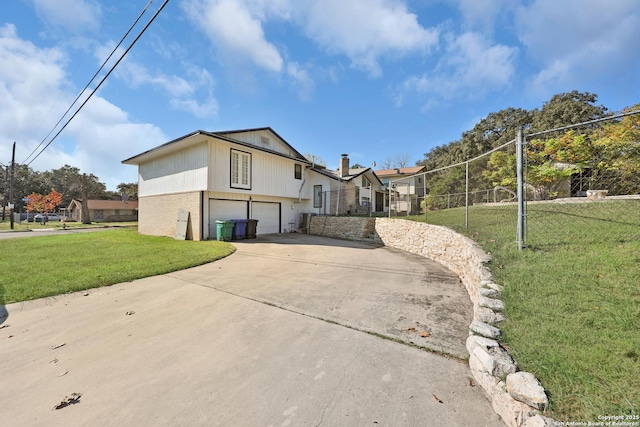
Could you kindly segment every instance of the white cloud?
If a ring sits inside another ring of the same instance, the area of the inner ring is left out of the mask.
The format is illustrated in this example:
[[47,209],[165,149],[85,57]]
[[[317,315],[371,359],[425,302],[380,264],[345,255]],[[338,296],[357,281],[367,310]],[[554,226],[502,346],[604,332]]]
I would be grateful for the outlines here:
[[576,85],[594,78],[614,74],[617,67],[630,63],[638,65],[638,57],[634,47],[640,37],[640,11],[636,0],[619,0],[612,2],[603,2],[599,0],[567,0],[560,2],[553,0],[536,0],[517,10],[516,25],[519,39],[527,49],[531,58],[542,65],[542,69],[533,79],[533,89],[547,92]]
[[208,36],[227,62],[233,64],[241,58],[249,61],[265,70],[288,73],[288,68],[284,66],[284,60],[275,43],[268,40],[263,28],[263,24],[275,22],[287,22],[302,28],[307,37],[331,55],[343,55],[349,58],[353,67],[364,70],[373,76],[380,76],[382,72],[379,62],[382,57],[395,57],[412,53],[426,53],[438,43],[439,30],[425,28],[420,25],[416,15],[409,12],[405,4],[398,0],[316,0],[303,1],[293,0],[268,1],[264,0],[188,0],[183,3],[183,7],[188,16]]
[[374,76],[379,76],[382,72],[378,62],[381,57],[388,56],[402,55],[415,52],[426,53],[438,43],[438,29],[426,29],[419,24],[416,15],[409,12],[404,3],[393,0],[353,0],[346,2],[342,0],[316,0],[307,4],[311,5],[304,10],[302,19],[305,31],[310,38],[332,53],[343,54],[349,57],[354,67],[364,69]]
[[101,7],[97,2],[84,0],[33,0],[35,9],[39,17],[44,21],[51,25],[61,27],[68,31],[77,32],[98,29],[101,16]]
[[[433,72],[426,72],[418,76],[412,76],[406,79],[396,97],[396,105],[400,106],[408,96],[415,93],[432,95],[441,100],[448,100],[462,96],[469,98],[474,98],[492,91],[498,91],[510,86],[515,74],[515,58],[517,54],[517,49],[500,44],[493,44],[481,35],[477,33],[465,33],[456,37],[449,35],[446,39],[445,51]],[[434,99],[429,99],[428,106],[438,105]]]
[[315,83],[311,77],[309,71],[303,66],[302,66],[296,62],[291,62],[287,64],[287,74],[294,79],[294,83],[298,90],[298,94],[300,98],[304,100],[308,100],[315,87]]
[[[0,141],[16,141],[16,161],[22,163],[32,153],[74,98],[76,94],[69,91],[70,85],[64,70],[65,56],[57,49],[40,48],[27,41],[20,39],[13,25],[0,26],[0,57],[4,58],[0,63],[0,112]],[[125,112],[96,94],[53,143],[40,155],[29,165],[36,170],[51,170],[67,164],[80,168],[83,172],[94,173],[112,189],[120,182],[131,182],[137,180],[135,168],[120,164],[124,158],[134,155],[168,139],[157,126],[144,123],[132,123]],[[5,164],[11,157],[11,144],[0,144],[0,158]]]
[[463,19],[463,27],[469,31],[478,30],[488,34],[493,33],[496,26],[496,22],[502,16],[511,11],[517,4],[511,0],[448,0],[457,6]]
[[[135,61],[134,57],[128,56],[118,66],[113,75],[123,80],[132,88],[138,88],[147,85],[158,88],[169,96],[169,103],[174,109],[187,112],[199,118],[208,118],[216,116],[219,110],[218,103],[214,96],[215,80],[211,74],[205,69],[188,63],[181,63],[184,76],[169,75],[159,71],[153,73],[145,66]],[[109,46],[101,46],[96,49],[95,55],[101,64],[113,49]],[[109,62],[108,67],[112,66],[124,50],[119,49]],[[199,98],[204,98],[204,101],[199,101]]]
[[260,19],[248,9],[246,2],[234,0],[190,0],[183,3],[183,7],[188,16],[212,41],[220,51],[226,60],[232,61],[240,59],[247,59],[253,62],[258,67],[275,72],[281,72],[283,65],[283,59],[275,46],[266,40]]

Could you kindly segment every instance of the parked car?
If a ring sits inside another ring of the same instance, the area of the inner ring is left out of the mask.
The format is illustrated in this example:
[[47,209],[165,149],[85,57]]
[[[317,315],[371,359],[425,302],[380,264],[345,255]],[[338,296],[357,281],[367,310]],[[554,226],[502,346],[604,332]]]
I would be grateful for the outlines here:
[[[63,217],[61,215],[55,214],[47,214],[47,221],[61,221]],[[42,222],[44,218],[45,214],[38,214],[34,216],[34,221],[37,222]]]

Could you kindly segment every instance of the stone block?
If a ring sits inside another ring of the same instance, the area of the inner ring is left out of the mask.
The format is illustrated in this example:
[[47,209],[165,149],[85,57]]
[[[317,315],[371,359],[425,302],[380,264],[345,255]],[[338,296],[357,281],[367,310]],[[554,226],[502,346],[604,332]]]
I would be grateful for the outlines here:
[[499,296],[499,292],[497,290],[489,288],[480,288],[479,292],[481,296],[489,298],[496,298]]
[[540,414],[535,414],[525,419],[522,425],[524,427],[556,427],[557,425],[561,425],[561,423],[556,423],[556,421],[551,418],[543,416]]
[[474,348],[472,355],[475,356],[480,363],[479,367],[481,372],[486,372],[492,375],[494,371],[496,362],[494,357],[485,349],[479,346]]
[[509,374],[515,373],[517,370],[517,366],[515,362],[511,356],[503,348],[499,347],[492,347],[488,349],[488,353],[493,357],[495,362],[494,366],[494,370],[492,374],[497,377],[502,377]]
[[471,324],[469,328],[472,332],[478,335],[493,339],[497,339],[500,337],[501,333],[500,329],[485,323],[474,320]]
[[485,307],[491,309],[491,310],[500,312],[504,311],[504,305],[503,301],[499,300],[500,299],[489,298],[482,296],[481,295],[478,302],[481,307]]
[[470,355],[473,353],[473,349],[478,346],[484,348],[485,350],[494,347],[498,347],[499,343],[495,340],[476,335],[470,335],[466,341],[466,347]]
[[496,325],[504,320],[504,316],[502,313],[496,312],[486,307],[482,307],[478,304],[474,304],[474,320],[475,320],[491,325],[495,326]]
[[543,388],[533,374],[526,372],[518,372],[507,375],[506,389],[510,396],[519,401],[539,410],[544,411],[548,404],[548,399]]
[[505,390],[503,382],[499,382],[494,388],[490,397],[494,411],[500,416],[507,426],[512,427],[521,427],[524,416],[530,412],[532,408],[516,400],[512,397]]
[[469,365],[471,374],[477,385],[479,385],[485,392],[490,399],[492,391],[497,385],[499,380],[490,374],[482,370],[482,365],[476,357],[472,355],[469,359]]

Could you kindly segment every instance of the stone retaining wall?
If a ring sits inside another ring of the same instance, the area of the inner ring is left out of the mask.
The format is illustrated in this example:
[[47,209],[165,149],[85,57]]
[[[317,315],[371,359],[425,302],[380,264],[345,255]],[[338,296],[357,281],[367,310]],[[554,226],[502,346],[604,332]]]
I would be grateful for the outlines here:
[[487,264],[492,260],[489,255],[470,239],[445,227],[401,219],[354,217],[312,216],[309,228],[310,234],[374,243],[392,247],[425,257],[438,262],[457,274],[461,279],[474,306],[473,321],[469,327],[470,332],[466,345],[469,355],[469,366],[476,383],[482,387],[491,400],[493,408],[509,427],[555,427],[555,421],[540,414],[547,408],[548,400],[543,388],[532,374],[519,371],[516,363],[500,343],[501,331],[498,324],[504,320],[503,311],[504,305],[499,297],[502,287],[494,282]]

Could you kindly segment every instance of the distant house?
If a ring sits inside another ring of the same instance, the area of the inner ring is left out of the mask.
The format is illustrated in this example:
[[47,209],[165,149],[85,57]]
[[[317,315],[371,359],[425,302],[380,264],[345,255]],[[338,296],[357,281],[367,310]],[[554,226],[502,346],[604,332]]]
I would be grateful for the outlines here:
[[341,215],[348,214],[369,214],[377,212],[383,212],[385,209],[385,195],[386,191],[384,185],[371,168],[350,168],[350,162],[347,155],[343,154],[340,160],[340,164],[337,171],[326,171],[326,174],[332,178],[331,184],[328,195],[328,200],[329,211],[324,213]]
[[121,163],[138,166],[139,233],[143,234],[169,236],[176,236],[178,215],[188,212],[186,238],[196,240],[217,239],[218,220],[247,219],[258,220],[256,234],[278,233],[295,230],[302,226],[303,214],[322,213],[326,206],[323,194],[333,186],[338,177],[314,165],[270,127],[212,132],[198,130],[125,160]]
[[418,212],[420,199],[425,196],[425,179],[424,175],[419,173],[426,171],[425,166],[417,166],[413,167],[401,168],[374,171],[390,192],[391,196],[391,210],[398,212]]
[[[138,221],[138,201],[134,200],[125,201],[115,200],[103,200],[91,199],[87,201],[89,213],[89,222],[113,222]],[[72,220],[80,222],[84,222],[82,215],[82,200],[73,199],[70,203],[67,209],[68,213]]]

